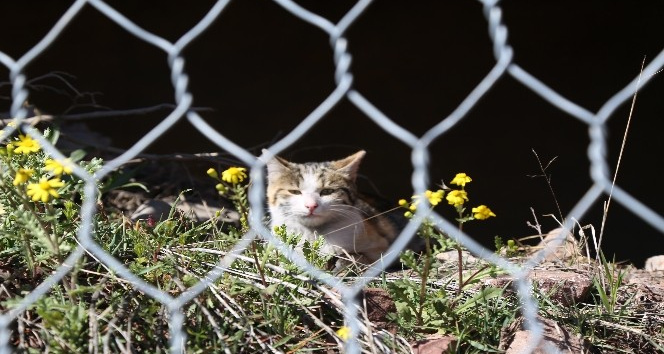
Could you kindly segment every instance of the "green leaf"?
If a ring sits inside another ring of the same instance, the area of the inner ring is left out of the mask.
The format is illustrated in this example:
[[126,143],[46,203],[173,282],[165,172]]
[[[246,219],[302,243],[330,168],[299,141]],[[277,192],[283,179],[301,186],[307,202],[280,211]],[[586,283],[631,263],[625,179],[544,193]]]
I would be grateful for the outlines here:
[[107,181],[102,185],[101,190],[102,194],[108,192],[112,190],[119,189],[123,188],[136,187],[140,188],[147,192],[149,192],[147,187],[141,183],[137,182],[131,182],[131,179],[135,176],[138,171],[140,166],[130,170],[125,170],[119,171],[111,175]]
[[71,161],[76,162],[81,161],[87,154],[84,150],[80,149],[78,149],[71,152],[69,158]]
[[274,344],[272,345],[276,348],[278,348],[283,345],[290,341],[290,340],[295,337],[291,335],[288,335],[278,341]]
[[477,305],[481,304],[485,304],[487,300],[501,296],[504,291],[500,288],[489,287],[484,289],[483,289],[475,295],[459,306],[456,311],[457,313],[461,314],[472,309]]

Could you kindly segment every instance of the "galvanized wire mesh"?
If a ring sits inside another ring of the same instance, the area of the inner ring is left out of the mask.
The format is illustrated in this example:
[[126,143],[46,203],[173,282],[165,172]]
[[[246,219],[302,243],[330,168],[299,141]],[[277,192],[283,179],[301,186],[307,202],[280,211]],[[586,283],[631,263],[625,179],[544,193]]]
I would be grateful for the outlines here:
[[[86,6],[91,6],[139,39],[164,51],[171,71],[171,81],[174,88],[176,108],[156,126],[123,154],[109,161],[103,168],[93,175],[76,166],[73,172],[86,183],[85,198],[82,210],[82,226],[78,235],[79,246],[70,254],[57,271],[0,317],[0,353],[9,353],[10,323],[70,271],[78,259],[88,252],[119,276],[129,281],[137,289],[165,305],[169,309],[170,343],[172,353],[184,352],[186,343],[183,327],[183,307],[213,283],[254,238],[261,237],[271,242],[309,274],[340,292],[346,305],[345,320],[353,334],[344,349],[351,354],[361,351],[356,339],[360,326],[357,310],[356,296],[371,278],[383,271],[382,266],[373,266],[362,279],[349,286],[307,263],[302,257],[276,239],[262,223],[264,198],[265,160],[285,150],[300,138],[341,100],[347,99],[380,127],[412,149],[412,183],[415,194],[424,193],[428,185],[429,145],[464,118],[467,113],[502,76],[509,75],[559,109],[587,125],[590,138],[588,149],[592,185],[567,216],[565,228],[572,229],[574,219],[580,219],[602,195],[612,193],[613,198],[664,234],[664,218],[619,187],[612,185],[606,158],[605,125],[617,108],[627,101],[637,88],[645,84],[664,64],[664,50],[644,68],[641,76],[635,78],[614,95],[596,112],[592,112],[567,99],[528,73],[513,61],[513,51],[507,41],[507,28],[502,22],[502,12],[497,0],[481,0],[495,59],[495,66],[452,113],[419,137],[395,123],[353,87],[353,78],[350,68],[351,57],[344,34],[370,4],[372,0],[361,0],[336,24],[288,0],[274,0],[284,9],[303,21],[327,33],[333,50],[335,89],[287,135],[277,142],[259,159],[208,124],[195,112],[190,110],[193,98],[189,90],[183,50],[221,15],[230,0],[219,0],[200,21],[174,43],[147,31],[101,0],[76,0],[43,39],[17,60],[0,51],[0,62],[9,69],[12,88],[11,116],[21,120],[28,114],[23,104],[28,98],[24,69],[50,45],[77,14]],[[101,179],[136,156],[177,122],[184,118],[220,148],[230,153],[251,168],[252,187],[249,193],[251,208],[251,229],[233,249],[203,280],[175,298],[143,281],[94,242],[91,228],[96,198],[95,181]],[[441,216],[418,207],[416,216],[390,248],[383,264],[392,263],[414,235],[423,217],[431,218],[449,235],[476,255],[503,268],[515,278],[526,326],[533,334],[526,352],[535,347],[541,338],[542,328],[536,319],[537,307],[526,277],[529,269],[540,262],[562,242],[564,233],[557,244],[553,243],[524,264],[516,265],[486,249]],[[63,155],[34,129],[27,128],[27,133],[41,144],[55,158],[65,159]],[[1,138],[6,139],[16,128],[8,127]]]

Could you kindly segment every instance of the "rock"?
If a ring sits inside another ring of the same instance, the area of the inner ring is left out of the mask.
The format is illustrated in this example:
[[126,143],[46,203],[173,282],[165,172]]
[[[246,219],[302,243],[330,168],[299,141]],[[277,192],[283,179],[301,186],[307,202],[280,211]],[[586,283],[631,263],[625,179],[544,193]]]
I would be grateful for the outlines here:
[[537,318],[543,327],[542,339],[536,344],[532,342],[533,336],[530,330],[527,330],[523,328],[524,321],[522,317],[502,330],[501,335],[499,349],[505,350],[505,354],[524,354],[528,353],[541,354],[555,353],[570,354],[584,353],[585,346],[583,339],[578,336],[573,334],[565,328],[558,325],[555,321],[549,319]]
[[644,305],[653,304],[664,304],[664,273],[658,272],[652,272],[644,270],[631,270],[625,280],[625,286],[631,287],[629,290],[625,292],[628,297],[633,297],[640,303]]
[[[574,236],[568,232],[563,242],[558,246],[556,248],[554,252],[549,254],[544,260],[549,262],[556,261],[567,261],[576,259],[582,256],[578,243]],[[562,228],[558,228],[549,232],[544,238],[533,250],[538,251],[553,243],[558,242],[557,238],[561,237],[561,233],[565,230]]]
[[165,220],[168,216],[170,212],[171,208],[170,204],[164,201],[156,199],[151,199],[140,205],[130,217],[133,221],[149,219],[147,218],[151,217],[157,220]]
[[449,335],[443,335],[435,334],[427,337],[414,343],[411,347],[414,354],[434,354],[453,353],[457,342],[457,338],[453,336]]
[[[458,250],[451,250],[449,251],[442,252],[435,255],[436,259],[442,262],[449,262],[451,261],[458,262]],[[462,259],[464,264],[470,263],[474,263],[478,261],[478,259],[468,252],[464,250],[462,253]]]
[[[554,301],[565,306],[571,305],[582,301],[588,293],[592,285],[592,280],[587,272],[576,269],[564,269],[559,270],[553,269],[535,269],[530,272],[529,277],[534,287]],[[501,276],[501,277],[485,279],[482,285],[502,288],[512,284],[514,280],[511,276]]]
[[646,260],[644,269],[649,272],[662,271],[664,271],[664,255],[657,255],[659,256],[654,256],[649,258]]

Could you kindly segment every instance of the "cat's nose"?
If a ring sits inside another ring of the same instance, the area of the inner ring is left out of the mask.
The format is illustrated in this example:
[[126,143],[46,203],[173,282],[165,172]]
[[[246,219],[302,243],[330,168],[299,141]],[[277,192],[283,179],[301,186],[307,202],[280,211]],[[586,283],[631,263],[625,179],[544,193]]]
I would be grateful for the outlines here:
[[318,207],[318,205],[315,201],[312,201],[305,203],[305,207],[308,209],[310,214],[312,214],[314,210]]

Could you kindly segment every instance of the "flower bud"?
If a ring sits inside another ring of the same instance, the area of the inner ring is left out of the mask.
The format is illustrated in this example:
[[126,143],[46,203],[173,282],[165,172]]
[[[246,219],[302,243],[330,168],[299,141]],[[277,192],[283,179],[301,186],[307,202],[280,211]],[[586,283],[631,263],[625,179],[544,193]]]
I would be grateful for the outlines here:
[[206,172],[209,177],[216,179],[218,178],[218,172],[213,168],[209,168]]

